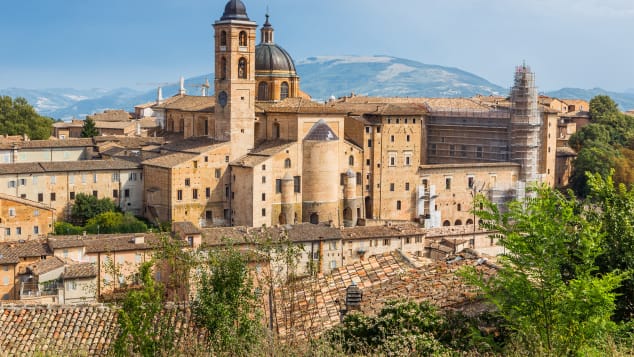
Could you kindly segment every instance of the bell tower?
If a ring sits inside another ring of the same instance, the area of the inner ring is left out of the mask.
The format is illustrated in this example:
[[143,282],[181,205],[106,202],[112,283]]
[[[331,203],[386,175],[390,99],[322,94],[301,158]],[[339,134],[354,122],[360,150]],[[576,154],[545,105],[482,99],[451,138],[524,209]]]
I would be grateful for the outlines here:
[[215,39],[215,77],[214,84],[216,100],[215,111],[215,139],[221,141],[231,141],[231,161],[248,153],[254,147],[255,99],[255,46],[257,24],[250,20],[246,12],[246,7],[241,0],[230,0],[226,5],[222,17],[214,23]]

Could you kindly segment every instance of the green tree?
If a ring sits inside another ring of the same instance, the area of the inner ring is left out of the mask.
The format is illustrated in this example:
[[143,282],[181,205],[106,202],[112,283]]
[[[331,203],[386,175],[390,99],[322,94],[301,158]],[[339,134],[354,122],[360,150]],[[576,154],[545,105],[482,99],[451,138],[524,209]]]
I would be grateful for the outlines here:
[[95,121],[90,117],[87,117],[84,122],[81,133],[81,137],[85,138],[89,138],[94,137],[99,135],[99,133],[96,127]]
[[146,232],[148,228],[146,224],[129,213],[114,212],[110,211],[108,212],[100,213],[86,222],[85,229],[88,232],[92,234],[134,233],[141,233]]
[[119,332],[114,344],[114,351],[116,356],[127,356],[134,355],[149,356],[170,355],[174,348],[174,328],[171,323],[169,314],[164,312],[164,287],[159,283],[155,282],[152,276],[153,262],[147,262],[140,265],[139,276],[142,283],[142,289],[128,292],[122,303],[118,313]]
[[481,276],[472,268],[464,275],[481,289],[487,299],[494,304],[513,332],[515,341],[532,354],[543,353],[550,355],[579,355],[599,353],[616,326],[610,319],[615,309],[615,290],[619,285],[623,277],[612,272],[597,277],[595,261],[602,252],[602,239],[601,226],[588,219],[583,204],[556,191],[546,188],[536,188],[533,197],[521,202],[511,202],[506,212],[502,213],[497,206],[481,196],[477,199],[485,208],[476,212],[483,220],[483,226],[498,232],[499,243],[506,251],[498,260],[500,267],[497,274],[488,280]]
[[252,283],[246,259],[243,255],[232,247],[209,252],[200,270],[197,295],[192,303],[192,311],[196,322],[208,331],[210,344],[217,354],[238,355],[249,355],[252,348],[256,347],[265,334]]
[[611,140],[611,135],[609,130],[606,126],[601,124],[592,123],[582,128],[570,137],[569,142],[569,146],[575,150],[578,151],[588,144],[599,143],[609,143]]
[[585,197],[589,192],[589,188],[587,184],[587,179],[586,172],[597,173],[605,178],[616,165],[616,161],[620,155],[618,150],[605,143],[593,142],[593,145],[587,145],[581,149],[573,163],[573,172],[571,176],[571,187],[578,196]]
[[615,114],[619,114],[618,104],[607,95],[598,95],[590,100],[590,114],[592,122],[606,122],[610,121]]
[[107,198],[99,199],[92,195],[82,193],[78,193],[75,197],[75,201],[71,209],[71,218],[77,223],[83,225],[88,220],[102,213],[115,211],[116,207],[113,201]]
[[55,223],[54,232],[54,234],[59,235],[77,235],[82,234],[83,230],[84,230],[83,227],[76,226],[70,223],[61,221]]
[[10,97],[3,95],[0,99],[0,135],[20,135],[27,134],[31,139],[38,140],[42,140],[47,139],[51,136],[53,119],[39,115],[29,103],[23,98],[19,97],[14,100]]
[[634,319],[634,214],[634,189],[628,190],[625,184],[616,184],[610,175],[604,179],[600,174],[590,174],[588,181],[591,188],[590,200],[598,209],[592,210],[596,223],[602,227],[605,237],[602,243],[603,252],[597,258],[597,263],[601,274],[616,272],[627,272],[627,277],[616,291],[618,293],[615,319],[619,321],[626,321]]

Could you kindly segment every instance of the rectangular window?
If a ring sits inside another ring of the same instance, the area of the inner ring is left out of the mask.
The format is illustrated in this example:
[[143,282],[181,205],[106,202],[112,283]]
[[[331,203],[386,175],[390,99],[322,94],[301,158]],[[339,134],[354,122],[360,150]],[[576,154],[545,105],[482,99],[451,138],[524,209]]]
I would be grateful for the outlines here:
[[480,146],[478,146],[476,150],[476,157],[478,158],[482,158],[483,156],[483,148]]
[[33,176],[32,181],[33,185],[37,185],[38,184],[38,180],[39,176]]
[[228,163],[230,158],[229,156],[225,156],[225,162]]
[[264,193],[261,194],[261,199],[262,201],[266,201],[266,194]]
[[294,192],[297,193],[301,193],[301,177],[299,176],[294,176]]
[[262,165],[261,167],[262,171],[266,171],[266,165]]
[[371,128],[368,126],[365,127],[365,132],[368,133],[372,132],[371,131]]
[[33,212],[33,215],[37,217],[38,216],[40,215],[40,211],[37,209],[36,208]]
[[372,141],[373,140],[369,139],[367,141],[367,147],[372,147]]
[[406,135],[406,141],[409,142],[410,142],[410,135]]
[[21,186],[25,186],[26,184],[26,179],[22,178],[23,179],[19,179],[19,183]]
[[395,166],[396,164],[396,158],[394,157],[390,157],[390,166]]
[[366,166],[370,166],[371,164],[371,160],[370,159],[366,159]]
[[82,185],[83,184],[85,184],[87,180],[86,174],[84,173],[82,173],[81,178]]
[[336,269],[337,267],[337,262],[336,260],[332,260],[330,263],[330,268],[332,269]]
[[192,189],[192,198],[195,200],[199,199],[198,198],[198,189]]
[[185,181],[185,186],[190,186],[190,182],[191,183],[189,178],[186,178]]
[[93,176],[93,183],[97,183],[98,181],[97,177],[98,179],[97,173],[94,173]]
[[6,236],[10,236],[11,234],[11,229],[9,228],[5,228],[5,234]]
[[124,192],[124,196],[125,198],[129,198],[130,196],[130,191],[129,189],[125,189]]
[[113,198],[118,198],[118,190],[114,189],[112,194]]
[[183,191],[181,190],[177,190],[177,200],[181,201],[183,198]]
[[462,145],[461,148],[461,155],[462,157],[466,157],[467,155],[467,147],[464,145]]
[[43,202],[43,193],[38,193],[38,202]]
[[75,193],[76,192],[73,191],[69,192],[69,198],[72,200],[76,199],[75,198]]
[[396,136],[392,135],[391,134],[390,139],[391,142],[395,142],[395,137]]
[[402,206],[402,204],[400,200],[399,199],[396,203],[396,208],[397,210],[401,210]]
[[449,154],[451,156],[455,156],[455,145],[450,145]]
[[262,176],[262,180],[261,180],[264,185],[266,182],[266,176]]
[[54,192],[53,191],[50,195],[50,201],[56,201],[56,193]]
[[383,241],[383,245],[386,246],[390,246],[391,240],[389,239],[384,239]]
[[112,172],[112,182],[119,182],[120,179],[119,174],[118,172],[114,172],[113,174]]
[[39,228],[38,226],[34,226],[33,229],[33,233],[35,234],[39,234]]
[[221,169],[215,169],[215,178],[218,179],[221,177]]
[[193,162],[193,167],[194,169],[198,168],[198,163],[195,159]]
[[131,173],[130,176],[130,181],[136,181],[137,179],[137,173]]
[[9,208],[8,212],[9,214],[9,216],[14,217],[16,216],[16,209],[14,208]]
[[391,192],[394,192],[395,190],[395,185],[394,183],[390,183],[390,186],[389,187]]
[[16,186],[16,181],[12,181],[14,180],[8,182],[8,187],[11,188],[15,188]]
[[207,220],[211,220],[213,219],[212,212],[213,211],[207,210],[205,213],[205,219]]
[[282,180],[280,179],[276,179],[276,183],[275,187],[276,193],[281,193],[282,191]]
[[329,249],[332,250],[337,250],[337,242],[335,241],[331,242],[329,242]]
[[408,181],[406,184],[405,182],[405,190],[408,191],[410,190],[410,185]]
[[446,190],[450,190],[451,188],[451,178],[446,178],[445,181],[445,188]]
[[211,191],[209,187],[208,186],[205,190],[205,195],[208,200],[211,196]]
[[95,198],[98,197],[98,191],[94,190],[93,189],[92,194]]
[[358,173],[357,171],[356,176],[357,185],[362,185],[362,175],[359,171]]
[[17,236],[21,235],[22,231],[21,232],[21,227],[16,227],[16,235],[19,235]]
[[473,189],[474,187],[474,182],[475,184],[474,177],[468,177],[468,187],[469,189]]
[[56,176],[51,176],[50,181],[51,184],[56,184]]
[[263,208],[261,210],[262,217],[266,217],[266,210],[267,209]]
[[74,175],[69,175],[68,180],[68,181],[70,185],[74,185]]

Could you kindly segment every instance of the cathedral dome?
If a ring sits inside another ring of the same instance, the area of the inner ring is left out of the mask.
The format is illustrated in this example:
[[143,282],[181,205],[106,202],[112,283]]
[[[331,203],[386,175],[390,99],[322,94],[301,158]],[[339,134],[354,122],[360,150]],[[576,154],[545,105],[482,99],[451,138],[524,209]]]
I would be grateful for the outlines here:
[[220,20],[222,21],[227,20],[243,20],[250,21],[246,12],[246,7],[241,0],[231,0],[226,4],[224,12]]
[[295,65],[293,60],[286,50],[276,44],[270,43],[262,43],[256,46],[255,63],[256,71],[279,71],[290,72],[294,75],[296,72]]

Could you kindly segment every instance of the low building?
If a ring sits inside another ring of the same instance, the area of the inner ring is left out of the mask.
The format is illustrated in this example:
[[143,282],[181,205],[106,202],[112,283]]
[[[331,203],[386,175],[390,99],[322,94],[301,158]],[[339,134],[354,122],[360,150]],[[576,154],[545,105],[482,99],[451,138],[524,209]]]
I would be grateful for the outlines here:
[[20,141],[0,140],[0,164],[25,163],[50,162],[88,160],[92,158],[94,145],[92,139],[89,138],[85,139],[49,140],[32,140]]
[[60,304],[70,304],[89,303],[97,300],[97,273],[96,265],[93,263],[79,263],[66,266],[62,275],[62,285],[61,283],[62,291],[60,294]]
[[19,290],[20,292],[20,300],[32,303],[59,303],[59,289],[61,285],[61,277],[64,270],[65,262],[54,256],[48,256],[27,266],[25,274],[21,274]]
[[44,241],[17,241],[19,242],[0,243],[0,300],[20,300],[20,293],[21,283],[28,280],[27,268],[47,258],[50,254],[49,248]]
[[0,242],[40,239],[44,237],[53,231],[56,218],[56,213],[55,209],[43,204],[33,201],[5,194],[0,193]]

